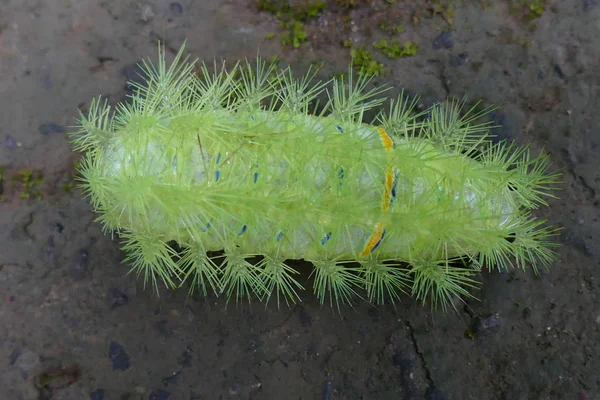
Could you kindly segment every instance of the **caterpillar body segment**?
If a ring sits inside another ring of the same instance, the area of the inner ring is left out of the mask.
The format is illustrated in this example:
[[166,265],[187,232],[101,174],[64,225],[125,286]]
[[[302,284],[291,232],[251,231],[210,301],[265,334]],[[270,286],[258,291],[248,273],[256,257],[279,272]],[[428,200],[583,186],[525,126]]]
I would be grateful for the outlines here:
[[[307,76],[297,79],[260,61],[210,75],[205,66],[199,79],[192,64],[182,59],[183,47],[169,69],[161,53],[157,67],[146,62],[147,83],[138,86],[130,104],[118,106],[112,119],[108,105],[95,99],[88,114],[80,117],[80,128],[73,136],[74,148],[85,153],[81,166],[82,187],[107,231],[122,231],[132,268],[155,284],[162,279],[169,287],[192,281],[192,287],[238,297],[280,298],[297,302],[303,289],[286,260],[303,258],[314,265],[314,290],[321,301],[344,302],[365,289],[369,301],[397,300],[401,291],[445,308],[456,295],[469,296],[467,289],[476,286],[474,276],[483,266],[499,269],[553,261],[552,230],[530,215],[531,210],[544,203],[556,180],[545,155],[531,159],[528,150],[504,143],[492,144],[487,137],[488,125],[475,123],[480,114],[463,113],[455,103],[435,105],[424,120],[400,97],[370,125],[361,120],[366,109],[382,106],[381,90],[366,91],[367,79],[352,80],[310,85]],[[319,113],[311,111],[311,103],[325,90],[329,100]],[[470,266],[456,267],[450,262],[458,258],[470,259]],[[167,243],[175,240],[184,251],[177,255]],[[208,252],[224,250],[222,255],[209,257]]]

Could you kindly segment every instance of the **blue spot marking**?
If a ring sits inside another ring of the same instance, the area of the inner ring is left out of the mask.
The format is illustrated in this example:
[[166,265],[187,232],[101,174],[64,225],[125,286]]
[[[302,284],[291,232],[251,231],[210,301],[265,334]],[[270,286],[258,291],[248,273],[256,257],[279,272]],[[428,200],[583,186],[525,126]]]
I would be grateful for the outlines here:
[[336,125],[336,129],[341,133],[343,134],[344,132],[343,128],[339,125]]
[[343,168],[340,168],[339,173],[339,178],[340,180],[344,179],[344,176],[345,172]]
[[221,159],[221,153],[218,153],[216,161],[216,164],[219,164]]
[[218,181],[220,176],[220,170],[217,170],[215,173],[215,180]]
[[332,234],[333,233],[329,232],[325,235],[324,236],[321,241],[321,245],[325,245],[326,242],[327,244],[327,240],[328,242],[332,235]]
[[255,118],[252,114],[250,117],[254,122]]
[[284,234],[280,231],[277,235],[276,237],[276,241],[279,242],[281,239],[283,235]]
[[375,244],[371,250],[371,252],[375,251],[378,247],[385,236],[386,232],[385,229],[384,229],[380,238],[378,242]]
[[398,173],[396,172],[394,176],[394,180],[391,191],[391,202],[393,202],[395,200],[397,192],[396,193],[398,178]]
[[256,183],[258,178],[259,173],[258,172],[254,172],[253,178],[253,182]]
[[238,236],[240,236],[244,234],[247,229],[247,225],[243,225],[240,232],[239,231]]
[[202,232],[206,232],[211,226],[211,225],[212,224],[208,223],[204,226],[206,227],[201,229]]

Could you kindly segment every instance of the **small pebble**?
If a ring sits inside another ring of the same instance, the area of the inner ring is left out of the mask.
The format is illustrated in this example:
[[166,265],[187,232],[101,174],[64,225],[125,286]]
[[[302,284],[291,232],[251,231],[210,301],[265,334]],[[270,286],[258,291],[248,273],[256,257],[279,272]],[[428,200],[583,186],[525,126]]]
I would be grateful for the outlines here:
[[45,135],[57,133],[64,133],[66,129],[62,126],[58,124],[52,123],[47,123],[45,124],[40,124],[38,128],[39,132]]
[[20,348],[15,348],[11,353],[9,357],[9,366],[11,366],[15,364],[15,363],[22,354],[22,349]]
[[472,331],[476,334],[483,334],[496,332],[500,328],[501,322],[501,317],[497,314],[493,314],[485,317],[477,317],[474,322],[472,327]]
[[130,91],[135,89],[134,84],[141,84],[145,83],[146,79],[144,78],[145,74],[140,66],[136,63],[122,68],[121,73],[126,79],[125,89]]
[[171,399],[171,393],[161,389],[157,389],[153,391],[152,391],[149,396],[149,400],[167,400]]
[[15,366],[24,372],[29,372],[39,367],[40,363],[40,356],[37,354],[27,350],[25,350],[22,355],[19,356],[15,363]]
[[155,15],[151,6],[147,4],[145,4],[140,6],[138,10],[140,18],[143,22],[148,22],[153,19]]
[[583,0],[583,10],[584,12],[588,12],[594,9],[598,4],[598,0]]
[[455,67],[462,66],[468,63],[468,55],[465,53],[461,53],[459,54],[451,60],[451,65]]
[[563,72],[561,67],[557,64],[556,64],[553,69],[560,79],[564,80],[565,78],[565,76]]
[[114,309],[123,305],[127,303],[128,299],[128,296],[117,288],[112,288],[109,290],[108,297],[108,301],[111,309]]
[[113,370],[119,370],[124,371],[128,369],[131,365],[130,361],[129,356],[122,345],[115,341],[111,341],[109,347],[109,357],[112,362]]
[[19,146],[16,140],[11,135],[7,135],[4,143],[7,148],[12,149],[19,147]]
[[443,393],[436,390],[433,390],[429,395],[427,398],[427,400],[447,400],[447,398]]
[[332,396],[333,390],[333,386],[332,381],[328,380],[324,383],[324,385],[322,395],[322,400],[330,400]]
[[539,80],[543,80],[545,76],[544,72],[540,69],[538,69],[537,74],[537,76]]
[[240,393],[242,389],[242,385],[238,378],[234,378],[232,383],[230,386],[229,390],[229,394],[232,396],[236,396]]
[[437,36],[433,41],[433,48],[437,50],[440,49],[449,49],[453,48],[454,44],[453,40],[452,39],[452,33],[450,32],[443,32]]
[[89,254],[85,249],[80,249],[75,256],[75,260],[73,266],[71,270],[71,275],[74,279],[79,280],[83,279],[87,274],[87,269]]
[[93,392],[90,393],[90,399],[93,400],[104,400],[104,397],[105,393],[104,389],[98,389]]
[[183,6],[178,2],[171,2],[169,6],[170,10],[175,14],[180,15],[183,13]]

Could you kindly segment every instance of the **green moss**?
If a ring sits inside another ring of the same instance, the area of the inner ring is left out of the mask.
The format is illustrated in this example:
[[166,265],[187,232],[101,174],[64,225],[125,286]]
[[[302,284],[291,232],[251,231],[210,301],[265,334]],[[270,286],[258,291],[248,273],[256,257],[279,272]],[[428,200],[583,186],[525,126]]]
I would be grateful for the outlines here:
[[307,1],[302,4],[296,5],[292,5],[289,1],[281,0],[257,0],[257,5],[259,10],[275,15],[278,19],[300,21],[305,21],[316,16],[325,9],[325,2],[321,1]]
[[295,48],[299,48],[302,43],[306,40],[307,36],[307,32],[305,31],[302,23],[298,21],[294,21],[293,23],[287,23],[283,26],[287,29],[282,35],[280,39],[283,46],[291,45]]
[[360,2],[360,0],[336,0],[337,3],[342,7],[346,9],[348,9],[357,6]]
[[542,16],[545,10],[546,4],[546,0],[509,0],[509,10],[510,14],[515,16],[519,16],[523,18],[527,21],[532,21]]
[[265,39],[269,40],[275,38],[276,34],[274,32],[270,32],[265,35]]
[[417,54],[419,49],[417,45],[410,41],[405,41],[402,45],[396,40],[390,40],[382,39],[374,46],[379,50],[385,55],[389,58],[401,58],[406,57],[413,56]]
[[389,25],[388,25],[383,22],[379,23],[379,28],[383,31],[389,34],[400,34],[404,32],[405,30],[403,26],[399,24]]
[[[257,5],[259,10],[273,14],[279,21],[281,26],[284,30],[280,38],[282,45],[290,45],[297,49],[308,37],[303,23],[319,15],[325,8],[325,2],[321,1],[307,1],[302,4],[292,5],[289,1],[281,0],[257,0]],[[275,37],[275,33],[270,33],[265,36],[266,39],[271,39]]]
[[277,1],[265,0],[257,0],[257,5],[259,10],[262,11],[268,12],[274,14],[278,12],[281,5],[281,2]]
[[545,0],[536,0],[531,3],[528,5],[529,11],[527,17],[528,20],[532,20],[541,16],[543,13],[545,9]]
[[431,7],[432,17],[439,15],[441,15],[443,19],[447,21],[448,24],[452,25],[455,12],[455,5],[452,0],[433,0]]
[[469,339],[475,339],[475,334],[471,328],[470,327],[465,330],[465,337]]
[[43,178],[41,172],[27,169],[28,170],[23,170],[17,173],[14,179],[19,185],[20,183],[21,191],[19,197],[23,199],[28,199],[33,198],[39,201],[42,197],[41,188],[43,182]]
[[359,74],[369,76],[379,76],[383,71],[384,65],[376,61],[370,53],[362,46],[361,47],[352,49],[351,52],[353,66],[359,70]]

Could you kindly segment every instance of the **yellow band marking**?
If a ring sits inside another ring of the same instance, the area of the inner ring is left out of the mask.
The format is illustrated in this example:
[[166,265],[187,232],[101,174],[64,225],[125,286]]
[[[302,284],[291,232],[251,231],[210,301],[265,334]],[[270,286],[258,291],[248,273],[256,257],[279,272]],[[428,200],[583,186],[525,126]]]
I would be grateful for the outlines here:
[[[372,253],[373,250],[380,244],[385,232],[384,225],[380,222],[376,224],[370,237],[361,253],[362,256],[366,256]],[[390,165],[385,174],[384,192],[381,207],[383,211],[388,211],[391,201],[394,182],[394,174],[393,165]],[[383,128],[377,126],[377,130],[380,136],[384,149],[389,153],[393,151],[394,145],[393,139],[391,137]]]
[[377,126],[377,130],[381,138],[384,147],[387,152],[391,152],[393,150],[394,144],[393,140],[392,139],[388,133],[382,128]]
[[361,254],[363,256],[369,255],[372,251],[374,247],[378,244],[381,239],[383,235],[384,227],[383,229],[383,224],[379,223],[377,223],[370,237]]
[[385,183],[383,199],[382,204],[382,210],[386,212],[389,208],[391,202],[393,185],[394,185],[394,175],[392,167],[390,166],[387,171],[385,177]]

